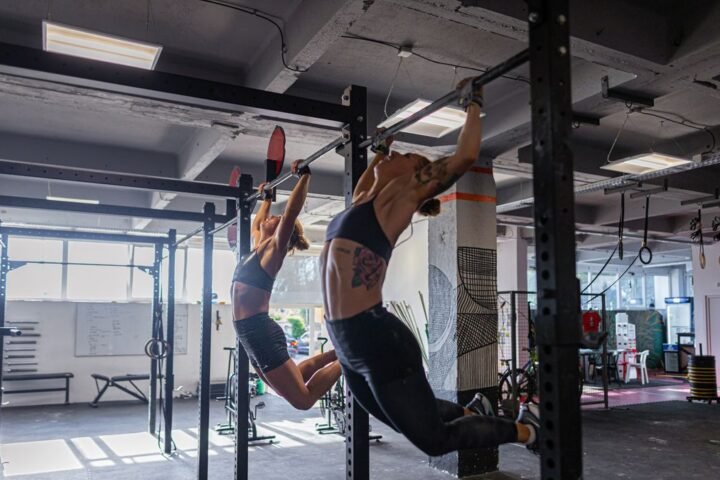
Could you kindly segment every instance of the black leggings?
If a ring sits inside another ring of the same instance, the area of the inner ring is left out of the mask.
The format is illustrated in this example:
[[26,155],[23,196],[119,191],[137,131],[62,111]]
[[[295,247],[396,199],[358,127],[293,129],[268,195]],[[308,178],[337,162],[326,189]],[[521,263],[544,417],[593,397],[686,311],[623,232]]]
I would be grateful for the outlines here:
[[412,333],[401,321],[381,307],[377,306],[349,319],[328,321],[328,328],[349,387],[359,404],[377,419],[404,435],[417,447],[429,456],[438,456],[457,450],[490,447],[505,443],[517,441],[517,431],[514,422],[504,419],[477,415],[465,416],[463,407],[452,402],[436,398],[424,374],[420,349]]

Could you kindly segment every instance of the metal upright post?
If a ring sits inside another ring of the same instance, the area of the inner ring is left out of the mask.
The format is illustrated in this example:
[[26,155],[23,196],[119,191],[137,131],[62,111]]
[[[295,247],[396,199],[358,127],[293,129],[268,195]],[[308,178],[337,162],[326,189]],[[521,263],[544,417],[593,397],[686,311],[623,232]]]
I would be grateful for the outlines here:
[[518,345],[517,334],[517,325],[518,317],[516,309],[517,307],[517,302],[516,297],[519,292],[513,291],[511,294],[511,365],[510,376],[513,404],[513,409],[518,403],[519,394],[517,384],[517,377],[515,373],[517,368]]
[[[603,342],[602,350],[603,374],[602,372],[603,388],[603,394],[604,408],[608,410],[609,406],[608,389],[609,389],[608,366],[608,359],[607,336]],[[602,322],[601,320],[602,331],[607,333],[606,304],[605,295],[604,292],[601,296],[601,306]]]
[[[343,105],[350,105],[349,133],[350,142],[345,146],[343,152],[345,159],[344,195],[346,206],[350,206],[352,202],[353,191],[360,177],[367,168],[367,147],[359,147],[366,138],[367,132],[367,93],[365,88],[353,85],[347,88],[343,95]],[[356,402],[347,384],[345,384],[345,395],[346,399],[345,410],[346,434],[346,480],[369,480],[369,418],[367,412]]]
[[174,390],[174,360],[175,312],[175,283],[176,229],[170,229],[168,235],[168,257],[167,280],[168,284],[166,304],[166,330],[167,356],[165,360],[164,399],[164,453],[168,454],[172,453],[173,394]]
[[205,203],[203,211],[205,218],[203,225],[203,280],[201,326],[200,365],[199,400],[198,464],[198,480],[207,480],[208,476],[209,421],[210,397],[210,373],[212,322],[212,286],[213,236],[211,232],[214,228],[215,205],[211,203]]
[[[156,342],[160,337],[159,327],[162,321],[161,288],[160,275],[160,266],[162,261],[163,245],[158,243],[154,249],[154,258],[152,274],[153,282],[152,317],[151,338]],[[157,418],[158,379],[158,358],[153,354],[150,361],[149,401],[148,404],[148,430],[151,435],[157,434]],[[158,347],[158,343],[153,344]]]
[[536,326],[539,360],[540,386],[539,390],[541,426],[540,434],[541,478],[545,480],[573,480],[582,478],[582,446],[580,400],[576,387],[579,383],[580,303],[579,285],[576,276],[573,167],[572,153],[568,145],[572,117],[571,100],[570,51],[568,0],[528,0],[533,166],[535,201],[534,213],[536,242],[538,313]]
[[[249,358],[236,335],[235,345],[236,351],[235,380],[237,384],[235,390],[235,403],[237,410],[235,434],[235,480],[248,480],[249,476],[248,471],[248,444],[247,413],[249,409],[249,394],[248,390],[249,380]],[[239,201],[237,215],[238,220],[236,262],[241,261],[242,257],[248,254],[251,249],[251,221],[252,205],[246,201]],[[240,186],[245,199],[252,191],[252,177],[243,174],[240,179]]]
[[[3,245],[0,245],[0,328],[5,327],[6,296],[7,292],[7,276],[9,272],[9,260],[8,255],[9,235],[2,233],[4,234],[0,234],[0,241]],[[0,409],[2,404],[2,360],[4,357],[4,341],[3,337],[0,337]]]

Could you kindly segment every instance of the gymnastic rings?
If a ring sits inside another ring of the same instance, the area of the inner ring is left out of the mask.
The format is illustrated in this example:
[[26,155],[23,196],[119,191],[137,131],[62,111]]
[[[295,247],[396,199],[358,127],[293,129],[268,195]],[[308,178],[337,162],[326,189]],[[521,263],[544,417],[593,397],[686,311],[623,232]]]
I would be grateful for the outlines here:
[[639,259],[642,264],[646,265],[651,263],[652,262],[653,254],[651,249],[647,246],[643,245],[640,249],[639,254]]
[[647,265],[652,262],[653,254],[651,249],[649,248],[647,238],[648,240],[649,216],[649,203],[650,199],[649,195],[646,196],[645,209],[645,219],[643,240],[638,256],[640,261],[643,265]]
[[155,359],[163,359],[167,357],[170,351],[170,347],[167,341],[158,339],[151,339],[146,342],[144,349],[145,353],[149,358]]

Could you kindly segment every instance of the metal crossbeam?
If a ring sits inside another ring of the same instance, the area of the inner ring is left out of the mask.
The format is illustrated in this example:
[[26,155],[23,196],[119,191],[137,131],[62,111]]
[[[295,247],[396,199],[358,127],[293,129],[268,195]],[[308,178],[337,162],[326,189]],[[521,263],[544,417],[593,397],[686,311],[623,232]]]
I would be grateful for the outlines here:
[[84,240],[105,241],[124,243],[143,243],[147,244],[168,243],[167,236],[157,236],[137,235],[106,233],[48,229],[16,227],[8,227],[0,226],[0,234],[29,237]]
[[[43,199],[0,195],[0,205],[8,207],[37,209],[57,211],[124,216],[193,222],[202,222],[204,217],[202,213],[173,210],[166,210],[138,207],[98,204],[98,205],[56,201]],[[216,222],[224,222],[227,218],[222,215],[216,215]]]
[[153,266],[129,264],[111,264],[103,263],[81,262],[44,261],[32,260],[10,260],[10,266],[12,270],[28,264],[49,265],[87,266],[106,267],[138,268],[146,271],[150,271],[154,268]]
[[237,198],[239,193],[237,188],[219,184],[194,181],[186,181],[160,177],[144,176],[85,169],[74,169],[47,165],[1,160],[0,165],[0,175],[6,175],[47,179],[74,182],[97,184],[165,192],[176,192],[190,195],[209,196],[228,198]]

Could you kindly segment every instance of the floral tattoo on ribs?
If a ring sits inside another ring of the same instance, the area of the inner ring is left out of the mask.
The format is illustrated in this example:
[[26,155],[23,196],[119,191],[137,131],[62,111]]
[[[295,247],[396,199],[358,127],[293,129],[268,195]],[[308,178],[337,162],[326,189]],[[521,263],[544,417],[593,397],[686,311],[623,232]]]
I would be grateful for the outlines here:
[[381,277],[383,264],[382,259],[371,251],[363,247],[356,247],[354,252],[353,261],[353,270],[352,287],[356,288],[364,285],[368,290],[377,285]]

